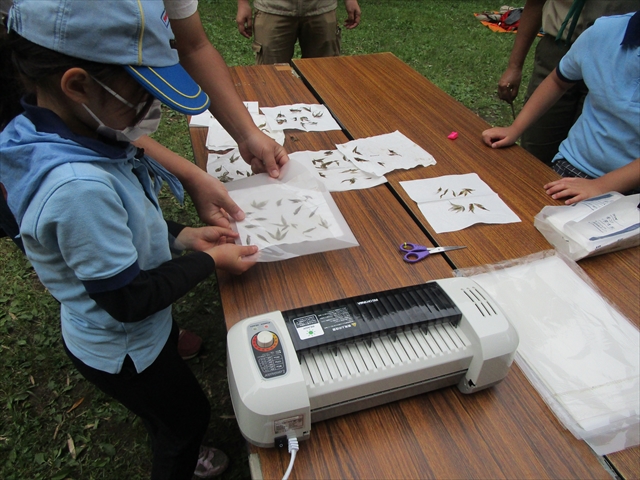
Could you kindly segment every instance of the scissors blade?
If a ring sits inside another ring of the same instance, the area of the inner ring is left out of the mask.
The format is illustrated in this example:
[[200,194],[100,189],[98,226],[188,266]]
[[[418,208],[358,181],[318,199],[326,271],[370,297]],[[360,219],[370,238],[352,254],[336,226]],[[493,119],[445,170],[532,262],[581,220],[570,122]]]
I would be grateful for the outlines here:
[[466,246],[444,246],[440,247],[428,248],[429,253],[431,254],[442,253],[447,251],[461,249],[466,248]]

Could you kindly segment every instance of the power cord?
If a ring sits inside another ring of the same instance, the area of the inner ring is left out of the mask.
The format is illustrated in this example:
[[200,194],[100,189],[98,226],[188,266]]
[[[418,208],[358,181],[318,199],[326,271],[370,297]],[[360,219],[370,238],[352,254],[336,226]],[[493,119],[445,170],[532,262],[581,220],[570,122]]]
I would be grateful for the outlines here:
[[293,433],[287,433],[288,443],[288,450],[291,455],[290,462],[288,467],[282,479],[283,480],[288,480],[290,474],[292,470],[297,452],[299,448],[298,440]]

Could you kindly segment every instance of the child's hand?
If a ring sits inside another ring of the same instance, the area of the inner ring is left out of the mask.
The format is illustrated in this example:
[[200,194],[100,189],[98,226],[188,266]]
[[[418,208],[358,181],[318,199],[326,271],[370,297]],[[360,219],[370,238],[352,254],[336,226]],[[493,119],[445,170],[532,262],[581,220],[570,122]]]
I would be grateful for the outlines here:
[[258,246],[244,246],[228,243],[219,245],[206,251],[214,259],[217,268],[227,271],[233,274],[240,274],[252,267],[257,262],[257,258]]
[[180,233],[177,238],[174,246],[179,249],[185,249],[199,251],[204,251],[212,248],[212,247],[230,242],[233,243],[234,239],[238,237],[239,234],[228,228],[209,226],[198,228],[185,227]]
[[573,177],[568,177],[548,183],[543,187],[548,195],[555,199],[570,197],[564,204],[570,205],[578,202],[607,192],[607,189],[602,190],[597,179],[588,179]]
[[485,144],[493,148],[500,148],[509,146],[514,144],[520,136],[516,130],[511,127],[495,127],[482,132],[482,138]]

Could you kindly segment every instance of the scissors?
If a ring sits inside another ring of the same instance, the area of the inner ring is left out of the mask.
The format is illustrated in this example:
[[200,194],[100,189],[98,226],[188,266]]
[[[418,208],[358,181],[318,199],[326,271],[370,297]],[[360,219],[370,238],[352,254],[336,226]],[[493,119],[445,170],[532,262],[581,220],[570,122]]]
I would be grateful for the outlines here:
[[405,262],[412,263],[418,262],[431,254],[440,253],[452,250],[466,248],[466,246],[446,246],[429,248],[421,245],[405,242],[399,246],[401,252],[405,252],[406,253],[403,258]]

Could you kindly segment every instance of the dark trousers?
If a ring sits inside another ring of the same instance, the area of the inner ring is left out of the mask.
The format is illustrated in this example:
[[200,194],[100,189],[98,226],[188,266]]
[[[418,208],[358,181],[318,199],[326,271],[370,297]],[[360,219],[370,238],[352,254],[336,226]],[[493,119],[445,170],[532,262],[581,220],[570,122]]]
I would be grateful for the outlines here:
[[[580,81],[573,86],[544,114],[525,131],[521,138],[521,146],[545,163],[550,166],[553,158],[558,152],[560,143],[567,138],[569,131],[581,113],[583,104],[588,90],[584,82]],[[527,92],[527,100],[544,79],[553,71],[569,48],[562,43],[558,44],[553,36],[547,34],[539,40],[535,53],[534,66]]]
[[9,208],[3,195],[0,194],[0,237],[5,236],[9,236],[20,249],[24,252],[24,247],[19,234],[19,228],[15,218]]
[[197,380],[188,366],[177,353],[178,328],[175,323],[169,339],[155,362],[141,373],[137,372],[131,359],[127,356],[121,372],[117,374],[110,374],[88,366],[71,354],[65,344],[65,349],[73,364],[84,377],[104,392],[117,400],[143,420],[151,438],[153,457],[152,479],[192,479],[199,454],[199,448],[206,432],[210,417],[210,405]]

